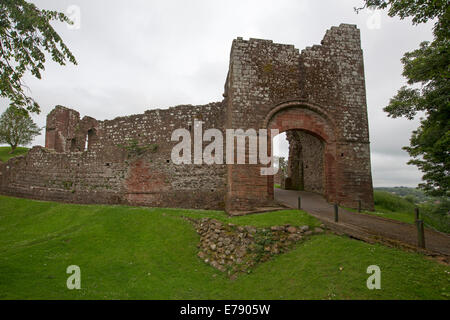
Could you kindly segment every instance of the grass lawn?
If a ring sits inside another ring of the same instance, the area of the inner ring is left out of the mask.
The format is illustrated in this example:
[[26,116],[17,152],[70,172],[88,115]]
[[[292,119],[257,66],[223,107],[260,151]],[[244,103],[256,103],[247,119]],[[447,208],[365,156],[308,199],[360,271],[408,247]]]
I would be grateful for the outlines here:
[[11,158],[15,157],[19,155],[25,154],[28,152],[29,148],[21,147],[17,147],[13,154],[8,153],[11,151],[11,147],[7,146],[9,147],[0,147],[0,161],[5,162],[9,160]]
[[[196,256],[199,237],[190,223],[180,217],[184,215],[196,218],[210,217],[243,225],[267,226],[284,224],[317,226],[320,222],[303,212],[292,210],[229,218],[223,212],[213,211],[138,208],[134,207],[97,205],[76,205],[37,201],[0,196],[0,299],[450,299],[450,268],[427,259],[420,255],[378,245],[372,245],[345,237],[328,234],[317,235],[297,245],[292,251],[275,257],[269,261],[259,265],[249,274],[242,274],[235,280],[231,280],[225,275],[206,264]],[[366,268],[371,265],[378,265],[381,269],[381,290],[368,290],[366,286]],[[66,285],[68,265],[78,265],[81,269],[81,290],[67,290]]]

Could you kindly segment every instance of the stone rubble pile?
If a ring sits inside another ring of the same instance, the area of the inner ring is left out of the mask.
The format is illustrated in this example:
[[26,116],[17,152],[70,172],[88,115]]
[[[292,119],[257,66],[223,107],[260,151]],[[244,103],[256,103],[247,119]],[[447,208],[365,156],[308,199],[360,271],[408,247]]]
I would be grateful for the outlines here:
[[269,228],[258,228],[251,226],[238,226],[230,223],[226,224],[214,219],[204,218],[199,220],[188,219],[193,223],[200,238],[198,257],[215,268],[230,275],[240,272],[249,272],[251,267],[260,262],[267,261],[270,257],[290,250],[294,244],[302,240],[311,235],[325,232],[322,228],[317,227],[310,231],[309,226],[302,226],[298,227],[289,225],[279,226],[273,226]]

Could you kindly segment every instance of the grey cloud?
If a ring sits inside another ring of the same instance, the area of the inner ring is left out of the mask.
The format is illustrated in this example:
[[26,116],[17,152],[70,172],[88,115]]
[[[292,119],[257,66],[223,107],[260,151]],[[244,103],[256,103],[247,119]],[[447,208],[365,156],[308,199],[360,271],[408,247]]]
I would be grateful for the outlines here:
[[379,154],[375,152],[372,152],[372,173],[374,186],[384,186],[388,187],[397,186],[403,186],[416,187],[421,178],[422,174],[417,170],[410,170],[415,168],[414,167],[407,165],[408,157],[404,156],[395,156],[383,154]]

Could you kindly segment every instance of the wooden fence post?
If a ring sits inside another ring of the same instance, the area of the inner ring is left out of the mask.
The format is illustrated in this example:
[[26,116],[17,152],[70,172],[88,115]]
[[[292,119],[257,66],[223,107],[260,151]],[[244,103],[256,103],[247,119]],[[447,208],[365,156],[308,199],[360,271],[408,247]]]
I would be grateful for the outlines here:
[[424,227],[423,220],[416,220],[416,222],[418,233],[418,247],[426,249],[425,248],[425,242]]
[[414,210],[415,212],[415,219],[416,221],[420,219],[419,216],[419,208],[417,207],[416,206]]

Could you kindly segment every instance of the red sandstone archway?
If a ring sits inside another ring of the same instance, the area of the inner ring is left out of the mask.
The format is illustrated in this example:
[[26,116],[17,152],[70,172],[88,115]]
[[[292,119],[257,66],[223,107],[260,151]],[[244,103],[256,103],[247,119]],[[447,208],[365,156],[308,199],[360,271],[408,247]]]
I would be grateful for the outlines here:
[[[320,107],[308,103],[300,102],[289,102],[277,106],[270,111],[264,122],[264,126],[270,131],[270,129],[278,129],[280,133],[290,130],[302,130],[321,139],[324,143],[324,195],[327,200],[331,202],[337,198],[336,181],[337,164],[336,159],[336,141],[335,126],[333,122]],[[270,199],[274,198],[273,183],[273,176],[268,176],[267,181],[267,191]],[[274,137],[270,137],[271,144]]]

